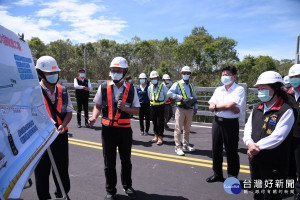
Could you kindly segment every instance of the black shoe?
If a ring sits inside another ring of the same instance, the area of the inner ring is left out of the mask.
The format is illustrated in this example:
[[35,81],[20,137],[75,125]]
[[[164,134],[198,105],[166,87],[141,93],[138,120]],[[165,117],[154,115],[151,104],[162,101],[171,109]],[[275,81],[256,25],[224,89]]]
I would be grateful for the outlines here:
[[90,128],[90,125],[87,123],[85,123],[85,127],[88,128]]
[[113,194],[107,193],[104,200],[117,200],[117,198],[115,194],[111,195]]
[[144,134],[144,136],[147,136],[149,134],[148,131],[145,131]]
[[81,128],[81,124],[78,124],[77,127],[80,128]]
[[213,176],[207,178],[206,180],[208,183],[219,182],[224,182],[224,178],[222,177],[217,176],[213,175]]
[[123,189],[127,195],[128,195],[129,199],[136,199],[137,198],[136,193],[136,191],[131,187],[127,188],[129,189]]
[[141,131],[140,135],[141,134],[142,137],[144,135],[144,131]]

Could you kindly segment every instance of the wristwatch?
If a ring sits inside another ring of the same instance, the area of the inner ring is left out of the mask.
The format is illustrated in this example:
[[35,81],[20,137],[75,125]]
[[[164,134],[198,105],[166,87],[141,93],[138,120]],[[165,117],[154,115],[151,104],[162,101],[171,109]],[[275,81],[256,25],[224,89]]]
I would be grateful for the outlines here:
[[213,109],[216,113],[217,109],[216,103],[213,107]]

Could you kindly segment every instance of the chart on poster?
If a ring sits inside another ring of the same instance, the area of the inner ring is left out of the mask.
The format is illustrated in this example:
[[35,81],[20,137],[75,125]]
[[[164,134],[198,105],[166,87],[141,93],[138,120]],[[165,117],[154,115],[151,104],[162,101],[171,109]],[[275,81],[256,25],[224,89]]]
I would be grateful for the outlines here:
[[0,25],[0,70],[1,74],[0,83],[0,198],[3,199],[19,197],[39,158],[57,136],[57,132],[55,127],[51,121],[45,108],[41,90],[31,53],[27,42],[22,40],[14,33]]

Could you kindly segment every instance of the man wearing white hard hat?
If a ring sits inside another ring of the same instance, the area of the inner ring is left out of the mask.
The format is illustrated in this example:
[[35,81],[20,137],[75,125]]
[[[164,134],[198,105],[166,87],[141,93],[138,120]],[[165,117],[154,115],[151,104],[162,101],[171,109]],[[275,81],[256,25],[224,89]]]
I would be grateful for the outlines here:
[[[50,56],[42,56],[37,60],[36,69],[39,77],[45,104],[48,114],[55,125],[59,134],[50,147],[63,185],[66,195],[70,190],[70,182],[68,169],[69,163],[68,136],[67,134],[68,130],[67,124],[71,121],[73,107],[68,93],[66,88],[57,83],[59,79],[59,72],[60,70],[55,59]],[[47,152],[45,152],[39,162],[35,170],[35,175],[37,195],[40,200],[51,199],[51,196],[49,192],[49,177],[51,169],[51,163]],[[57,199],[63,196],[54,173],[52,173],[56,187],[55,195]]]
[[290,80],[289,76],[285,76],[283,80],[284,84],[284,88],[283,86],[284,91],[288,92],[291,87]]
[[[175,146],[175,151],[178,155],[183,156],[185,151],[191,152],[196,150],[190,144],[189,137],[192,120],[193,115],[197,113],[198,106],[197,101],[197,97],[194,85],[190,82],[191,70],[189,66],[184,66],[181,70],[182,79],[174,83],[168,91],[168,95],[172,97],[176,101],[175,124],[174,134]],[[192,99],[193,103],[188,105],[183,103],[187,101],[191,101]],[[183,140],[181,144],[181,142],[182,128],[183,130]]]
[[[249,158],[251,177],[252,183],[257,180],[262,181],[262,188],[258,193],[254,192],[254,199],[282,199],[282,193],[278,192],[283,188],[276,186],[276,180],[280,180],[284,181],[282,185],[286,186],[287,175],[289,159],[289,148],[291,144],[291,135],[290,133],[295,119],[293,110],[289,103],[288,97],[286,93],[282,88],[283,83],[281,75],[274,71],[266,71],[259,76],[255,85],[254,85],[258,90],[258,97],[262,102],[255,106],[250,115],[244,129],[244,135],[243,140],[246,146],[248,147],[247,154]],[[265,191],[269,190],[269,192],[262,192]],[[255,190],[259,190],[257,187]]]
[[132,136],[132,131],[130,123],[130,115],[138,115],[140,104],[136,90],[133,85],[125,81],[124,78],[128,70],[128,65],[127,60],[121,57],[115,57],[110,64],[110,73],[111,79],[105,82],[100,85],[94,99],[95,104],[93,111],[92,116],[89,120],[91,126],[94,124],[102,112],[102,117],[101,121],[102,125],[102,140],[104,163],[105,167],[104,169],[106,180],[106,189],[107,193],[104,200],[115,200],[117,191],[116,188],[117,181],[116,166],[116,154],[118,148],[121,162],[121,180],[124,191],[130,199],[136,199],[136,193],[132,186],[132,181],[131,177],[132,169],[131,158]]
[[[164,122],[164,126],[165,130],[169,130],[169,128],[168,124],[167,124],[172,117],[173,115],[172,105],[173,101],[171,97],[170,96],[166,102],[165,101]],[[163,83],[169,90],[172,85],[172,83],[170,79],[171,79],[169,75],[168,74],[164,74],[162,80],[163,78]]]
[[[148,95],[148,89],[149,85],[147,81],[147,77],[145,73],[141,73],[139,76],[139,81],[140,83],[136,88],[139,98],[140,105],[141,105],[139,113],[139,119],[141,135],[145,135],[144,136],[148,135],[149,130],[150,126],[150,101]],[[144,118],[145,120],[145,127],[144,124]]]
[[289,73],[289,80],[292,87],[287,91],[290,103],[292,104],[293,108],[297,110],[298,115],[296,119],[295,123],[293,127],[293,133],[291,151],[289,177],[295,180],[295,199],[299,200],[300,198],[300,144],[300,92],[300,64],[295,64],[290,68]]
[[209,110],[215,114],[212,126],[212,146],[213,168],[213,175],[207,178],[206,181],[210,183],[224,180],[223,175],[222,165],[223,161],[223,146],[224,144],[228,165],[227,169],[228,177],[237,177],[239,173],[240,166],[240,162],[238,153],[239,131],[239,117],[242,117],[242,110],[244,106],[245,94],[244,88],[236,83],[235,82],[237,75],[237,70],[235,66],[224,66],[221,71],[222,71],[221,77],[221,81],[224,85],[216,88],[213,95],[209,101]]
[[150,74],[151,84],[149,88],[148,89],[148,94],[150,101],[150,109],[153,125],[154,137],[151,141],[158,144],[158,145],[162,145],[163,141],[164,133],[164,105],[168,98],[167,97],[167,93],[168,89],[165,85],[158,81],[159,79],[159,75],[157,71],[152,71]]

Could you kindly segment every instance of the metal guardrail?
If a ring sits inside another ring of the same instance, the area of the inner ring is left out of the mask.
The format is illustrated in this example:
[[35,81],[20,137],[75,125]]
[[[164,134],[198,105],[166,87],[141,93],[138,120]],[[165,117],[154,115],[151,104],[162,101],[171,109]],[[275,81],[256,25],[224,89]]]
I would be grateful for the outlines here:
[[[210,112],[207,107],[209,107],[208,102],[216,88],[217,87],[195,87],[195,89],[197,93],[199,109],[197,112],[197,115],[202,116],[206,116],[213,117],[214,113]],[[248,118],[250,112],[256,103],[258,99],[256,98],[257,90],[256,88],[247,88],[247,84],[242,83],[238,84],[245,88],[246,94],[246,96],[244,104],[245,105],[243,111],[242,109],[243,115],[243,116],[239,121],[241,126],[244,126],[247,118]],[[74,85],[73,83],[68,83],[67,81],[63,80],[59,82],[61,84],[67,88],[71,98],[73,105],[76,105],[76,101]],[[89,107],[93,107],[95,104],[93,101],[95,95],[99,86],[104,80],[99,80],[98,83],[92,83],[92,90],[90,93],[89,103]]]

